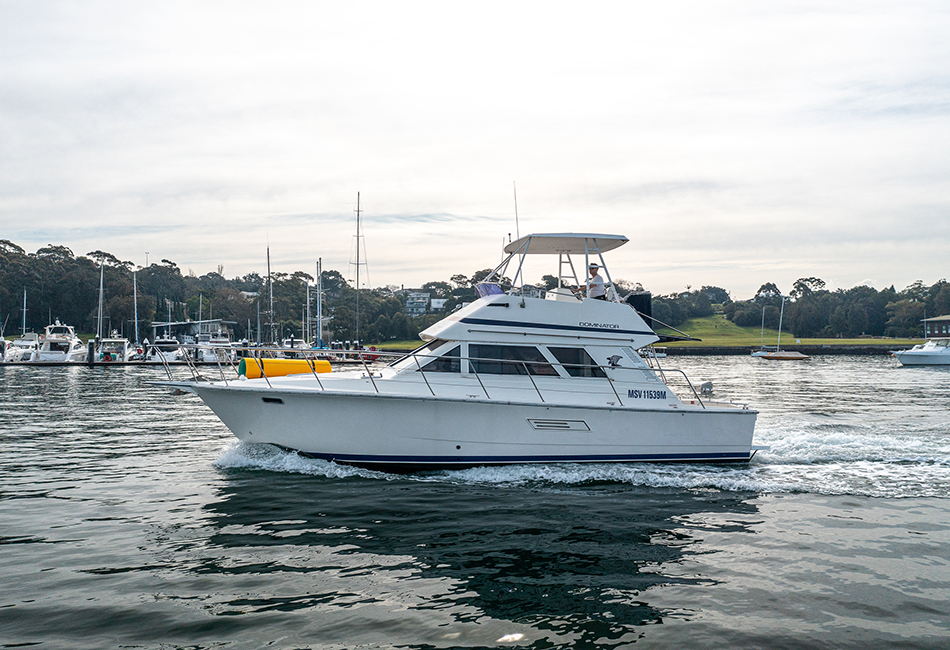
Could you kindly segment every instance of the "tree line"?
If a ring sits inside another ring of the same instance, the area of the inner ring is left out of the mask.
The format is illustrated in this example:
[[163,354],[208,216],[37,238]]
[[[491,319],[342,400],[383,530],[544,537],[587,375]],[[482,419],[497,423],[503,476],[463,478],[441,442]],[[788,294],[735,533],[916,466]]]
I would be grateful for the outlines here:
[[[84,333],[97,331],[100,265],[104,276],[104,331],[116,330],[131,338],[134,332],[135,312],[133,280],[137,289],[140,340],[151,335],[152,322],[216,317],[231,322],[236,338],[257,339],[259,314],[263,340],[268,340],[271,322],[278,338],[301,337],[309,285],[313,302],[315,277],[302,271],[271,274],[275,313],[270,317],[267,278],[257,273],[226,279],[222,268],[204,275],[184,274],[175,262],[165,259],[141,268],[101,250],[78,256],[65,246],[51,245],[30,253],[8,240],[0,240],[0,325],[7,336],[20,331],[24,288],[27,295],[26,330],[39,332],[56,318]],[[893,286],[879,291],[867,286],[828,291],[819,277],[797,279],[785,298],[782,330],[799,337],[920,336],[922,318],[950,313],[950,283],[943,279],[928,287],[921,280],[898,292]],[[358,337],[366,343],[416,339],[418,333],[442,317],[441,313],[410,317],[405,314],[406,295],[395,285],[360,291],[357,324],[357,291],[337,270],[324,270],[322,276],[324,315],[329,317],[324,339],[354,340]],[[727,319],[741,326],[765,326],[777,329],[784,295],[775,283],[765,283],[750,300],[734,301],[727,290],[713,286],[653,297],[653,317],[676,328],[690,318],[708,316],[721,309]],[[481,269],[468,276],[457,274],[447,280],[426,282],[420,289],[445,302],[443,313],[476,299],[475,286],[489,275],[492,269]],[[619,295],[644,290],[639,284],[616,279]],[[542,289],[556,287],[558,279],[547,274],[537,286]],[[510,279],[502,278],[501,285],[510,287]]]
[[782,329],[800,337],[852,338],[861,336],[914,338],[923,336],[923,318],[950,314],[950,284],[944,278],[929,287],[919,280],[898,292],[893,285],[880,291],[865,285],[829,291],[824,281],[814,276],[796,280],[787,295],[782,314],[783,294],[774,283],[763,284],[752,299],[725,304],[723,308],[726,317],[738,325],[747,326],[760,325],[764,316],[766,327],[777,328],[780,315],[783,317]]
[[[100,268],[104,283],[103,332],[116,331],[132,339],[135,330],[136,296],[140,340],[151,336],[152,322],[219,318],[233,323],[232,330],[237,339],[256,340],[260,329],[261,340],[269,341],[272,322],[276,338],[304,338],[303,323],[310,286],[311,316],[315,320],[315,276],[304,272],[272,273],[270,289],[266,277],[255,272],[229,279],[224,277],[222,268],[200,276],[182,272],[175,262],[165,259],[142,268],[102,250],[78,256],[66,246],[50,245],[30,254],[13,242],[0,239],[0,326],[7,337],[20,332],[24,290],[27,297],[26,330],[38,332],[57,319],[81,332],[97,332]],[[358,308],[356,289],[335,269],[321,272],[324,317],[329,317],[324,330],[324,340],[356,340],[359,327],[359,338],[365,342],[418,339],[418,333],[442,317],[434,314],[413,318],[405,315],[405,294],[393,285],[360,291]],[[473,273],[471,277],[456,275],[448,282],[429,282],[422,288],[436,298],[446,299],[445,311],[476,298],[474,286],[491,272],[490,268]],[[270,290],[273,294],[273,317],[269,316]]]

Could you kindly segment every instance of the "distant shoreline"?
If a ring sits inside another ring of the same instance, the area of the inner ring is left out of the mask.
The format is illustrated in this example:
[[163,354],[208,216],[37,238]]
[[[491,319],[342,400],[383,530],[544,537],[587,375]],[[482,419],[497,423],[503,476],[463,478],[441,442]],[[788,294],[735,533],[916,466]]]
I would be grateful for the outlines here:
[[[902,344],[895,344],[890,346],[879,344],[870,345],[836,344],[819,344],[817,345],[796,345],[782,346],[782,351],[796,351],[811,356],[846,355],[869,355],[889,356],[892,350],[901,350],[910,349],[914,345]],[[752,351],[758,349],[759,346],[740,345],[732,346],[691,346],[679,344],[681,345],[665,347],[665,351],[668,356],[702,356],[725,355],[750,355]]]

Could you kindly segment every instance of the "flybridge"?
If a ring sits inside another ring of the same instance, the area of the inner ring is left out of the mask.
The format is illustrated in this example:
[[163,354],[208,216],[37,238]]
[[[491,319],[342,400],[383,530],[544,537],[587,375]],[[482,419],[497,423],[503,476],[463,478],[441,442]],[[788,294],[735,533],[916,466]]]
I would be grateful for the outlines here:
[[579,278],[572,256],[584,256],[582,272],[586,271],[592,264],[603,270],[606,276],[605,288],[609,287],[608,298],[619,303],[619,299],[603,257],[603,253],[616,249],[629,241],[625,236],[605,234],[551,233],[547,234],[531,234],[505,245],[504,252],[509,255],[485,280],[486,285],[503,277],[514,260],[519,260],[513,279],[513,286],[522,288],[522,294],[525,285],[523,272],[525,259],[528,255],[558,255],[558,289],[564,289],[566,285],[585,286],[585,296],[590,291],[590,279],[585,272],[583,279]]

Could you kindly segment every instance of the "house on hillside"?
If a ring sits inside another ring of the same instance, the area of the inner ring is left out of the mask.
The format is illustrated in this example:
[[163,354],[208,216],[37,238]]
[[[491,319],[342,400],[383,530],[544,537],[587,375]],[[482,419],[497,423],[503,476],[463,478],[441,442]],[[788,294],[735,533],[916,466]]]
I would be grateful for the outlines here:
[[406,300],[405,311],[408,316],[414,317],[426,314],[429,307],[430,293],[410,290],[406,295]]

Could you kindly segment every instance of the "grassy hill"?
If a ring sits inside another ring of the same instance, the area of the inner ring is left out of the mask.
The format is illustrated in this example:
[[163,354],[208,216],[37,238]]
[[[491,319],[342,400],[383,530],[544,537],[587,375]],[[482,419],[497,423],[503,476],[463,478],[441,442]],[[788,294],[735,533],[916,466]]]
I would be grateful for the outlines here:
[[[671,346],[741,346],[758,347],[762,339],[761,327],[740,327],[728,321],[721,313],[712,316],[690,319],[678,328],[693,337],[702,339],[702,342],[683,342],[664,344]],[[800,345],[908,345],[922,342],[921,339],[866,338],[845,339],[835,338],[800,338],[789,332],[783,330],[781,340],[783,346]],[[778,330],[766,329],[764,333],[764,344],[774,346],[778,337]],[[676,333],[667,331],[670,335]]]

